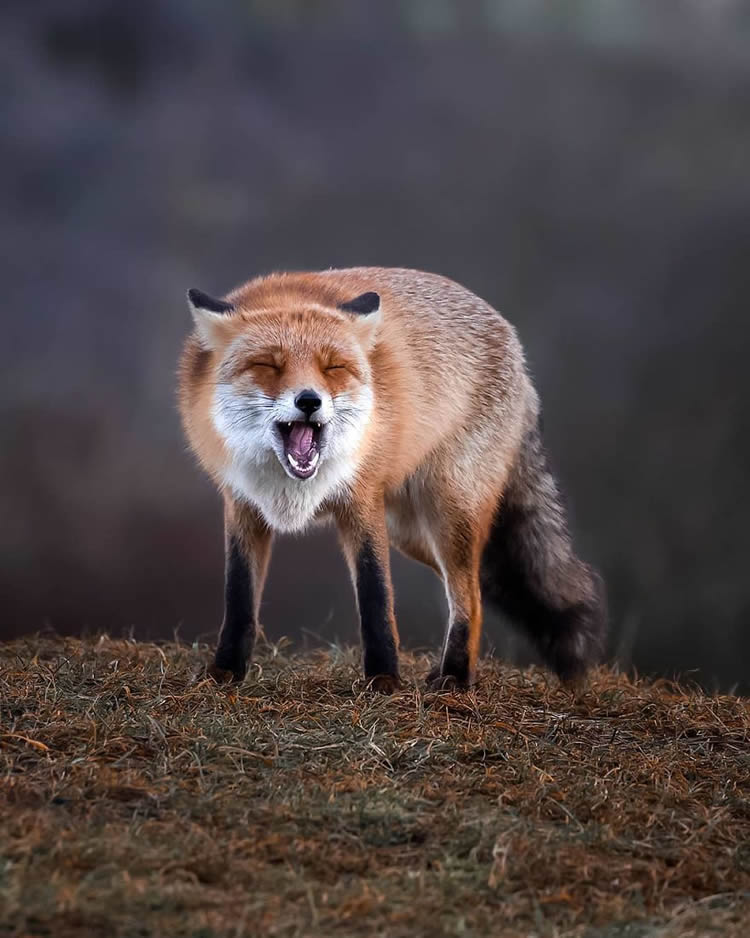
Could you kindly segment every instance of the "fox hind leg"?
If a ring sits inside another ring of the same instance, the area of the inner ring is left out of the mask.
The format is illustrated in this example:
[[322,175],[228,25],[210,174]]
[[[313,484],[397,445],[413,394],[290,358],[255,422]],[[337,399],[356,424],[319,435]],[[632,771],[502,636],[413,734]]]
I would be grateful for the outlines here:
[[471,516],[468,512],[449,510],[438,520],[433,533],[436,553],[443,576],[449,608],[449,617],[439,663],[429,674],[427,680],[428,686],[437,689],[452,687],[468,689],[475,683],[477,661],[481,642],[482,613],[480,583],[480,563],[488,525],[483,519],[484,513]]

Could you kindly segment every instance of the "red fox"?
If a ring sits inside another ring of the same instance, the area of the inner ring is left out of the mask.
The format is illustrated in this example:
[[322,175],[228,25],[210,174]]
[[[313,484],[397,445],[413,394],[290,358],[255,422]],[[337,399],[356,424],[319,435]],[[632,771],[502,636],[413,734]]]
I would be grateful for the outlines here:
[[186,342],[180,366],[180,409],[190,446],[223,495],[225,520],[225,613],[210,673],[218,680],[243,680],[252,653],[273,532],[301,531],[316,521],[335,522],[353,580],[360,618],[364,674],[373,689],[390,692],[399,684],[398,639],[389,566],[389,544],[434,569],[444,582],[450,612],[439,661],[428,677],[429,686],[465,689],[474,684],[481,632],[482,594],[528,633],[546,665],[564,679],[579,677],[602,652],[606,617],[602,581],[573,551],[555,480],[547,467],[539,429],[539,405],[515,330],[495,309],[463,287],[441,276],[405,269],[361,268],[310,273],[280,273],[254,279],[219,300],[193,289],[187,294],[196,329]]

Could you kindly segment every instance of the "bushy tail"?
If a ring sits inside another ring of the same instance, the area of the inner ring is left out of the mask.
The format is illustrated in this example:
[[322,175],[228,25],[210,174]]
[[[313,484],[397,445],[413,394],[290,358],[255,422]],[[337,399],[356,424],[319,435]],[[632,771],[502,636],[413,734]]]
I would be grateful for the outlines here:
[[606,628],[606,607],[603,583],[597,573],[574,554],[556,483],[548,468],[539,431],[536,427],[527,433],[497,514],[482,560],[483,595],[526,632],[548,666],[564,679],[572,679],[580,675],[602,655]]

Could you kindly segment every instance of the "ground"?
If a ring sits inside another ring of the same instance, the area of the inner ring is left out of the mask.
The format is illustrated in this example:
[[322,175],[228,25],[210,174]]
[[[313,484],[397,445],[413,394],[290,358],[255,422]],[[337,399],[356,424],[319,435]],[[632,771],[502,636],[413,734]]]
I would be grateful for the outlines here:
[[0,646],[0,935],[30,936],[299,936],[361,935],[566,936],[627,938],[746,934],[750,917],[750,701],[630,677],[600,668],[583,687],[567,689],[541,670],[519,671],[497,661],[482,662],[478,689],[469,695],[424,693],[427,657],[404,656],[405,689],[389,697],[369,693],[359,678],[356,651],[335,649],[295,655],[283,645],[264,645],[243,686],[227,690],[200,676],[206,647],[121,640],[36,638]]

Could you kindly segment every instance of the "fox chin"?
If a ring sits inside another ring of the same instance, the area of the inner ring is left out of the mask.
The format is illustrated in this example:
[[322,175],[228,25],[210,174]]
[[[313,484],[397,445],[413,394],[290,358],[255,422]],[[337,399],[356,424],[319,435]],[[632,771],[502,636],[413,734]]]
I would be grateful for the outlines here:
[[194,288],[187,292],[195,328],[185,343],[179,374],[180,409],[187,438],[198,459],[223,495],[225,526],[225,611],[211,672],[219,680],[243,680],[253,651],[261,596],[274,532],[302,531],[317,521],[336,523],[352,578],[360,617],[364,675],[375,689],[389,692],[399,685],[398,639],[389,566],[389,545],[434,569],[444,582],[450,612],[439,658],[427,679],[432,687],[468,688],[474,683],[481,636],[482,598],[496,605],[532,639],[543,662],[565,680],[578,678],[602,654],[606,625],[604,590],[597,573],[575,555],[555,480],[548,468],[539,428],[539,404],[515,330],[497,311],[462,286],[437,275],[404,269],[360,268],[312,273],[282,273],[253,279],[220,300]]

